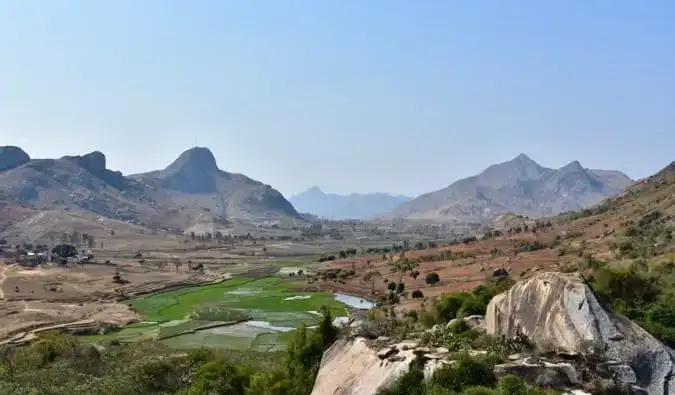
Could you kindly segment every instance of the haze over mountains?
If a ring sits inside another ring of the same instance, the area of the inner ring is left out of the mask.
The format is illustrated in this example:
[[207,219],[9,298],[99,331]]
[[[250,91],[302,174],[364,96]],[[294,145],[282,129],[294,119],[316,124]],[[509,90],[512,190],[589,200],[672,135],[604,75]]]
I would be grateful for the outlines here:
[[369,219],[388,212],[400,204],[410,200],[413,198],[401,195],[395,196],[384,193],[380,193],[362,194],[354,193],[347,195],[342,195],[330,193],[324,193],[317,185],[297,195],[291,197],[289,200],[298,211],[309,213],[325,218],[332,219]]
[[479,174],[459,180],[440,190],[424,194],[395,208],[385,217],[403,217],[407,219],[479,222],[488,217],[509,212],[532,216],[554,215],[565,211],[582,209],[620,192],[634,181],[620,171],[586,169],[578,161],[574,161],[558,169],[551,169],[542,166],[523,153],[512,160],[490,166]]
[[[507,162],[493,165],[477,175],[460,180],[441,190],[425,194],[413,199],[405,196],[394,196],[383,193],[341,195],[326,193],[314,187],[288,200],[272,187],[241,174],[231,173],[218,168],[215,158],[209,148],[195,147],[187,150],[164,169],[126,176],[106,168],[106,156],[98,150],[85,155],[65,156],[58,159],[33,159],[19,147],[0,147],[0,233],[14,225],[14,234],[21,234],[22,222],[35,226],[49,221],[52,231],[60,231],[55,218],[82,213],[140,227],[174,233],[187,232],[205,233],[241,225],[253,226],[264,225],[294,226],[307,220],[299,212],[306,212],[329,219],[362,219],[403,217],[408,219],[450,222],[480,222],[492,216],[509,212],[533,216],[551,215],[566,211],[584,208],[621,191],[633,181],[620,171],[585,169],[577,160],[559,169],[545,168],[523,154]],[[35,239],[46,236],[38,232],[30,236]]]
[[0,203],[3,208],[4,219],[0,225],[0,231],[17,221],[28,220],[34,214],[45,211],[74,212],[84,211],[108,218],[155,229],[162,229],[173,232],[200,230],[200,227],[219,227],[238,222],[254,223],[302,220],[296,210],[281,194],[270,186],[240,174],[231,173],[218,169],[214,156],[208,148],[197,147],[187,150],[165,169],[141,174],[126,176],[106,168],[106,159],[103,153],[96,151],[82,156],[65,156],[58,159],[32,159],[19,147],[2,147],[0,151]]

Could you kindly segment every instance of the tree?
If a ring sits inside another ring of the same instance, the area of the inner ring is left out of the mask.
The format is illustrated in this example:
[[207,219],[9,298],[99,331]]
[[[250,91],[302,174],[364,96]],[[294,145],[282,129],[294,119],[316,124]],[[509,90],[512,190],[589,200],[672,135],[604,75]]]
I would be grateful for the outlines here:
[[423,292],[420,290],[414,290],[411,295],[413,299],[420,299],[424,298]]
[[430,272],[425,278],[425,282],[430,285],[434,285],[439,283],[440,282],[440,278],[437,272]]
[[396,289],[396,293],[398,294],[402,294],[404,292],[405,288],[405,284],[402,282],[401,282],[397,284]]
[[246,376],[235,366],[227,362],[220,358],[206,363],[198,369],[188,392],[189,395],[196,394],[222,394],[243,395],[248,382]]
[[60,244],[56,246],[52,249],[52,253],[62,258],[67,258],[76,256],[78,253],[77,249],[71,244]]
[[366,282],[370,282],[371,284],[371,294],[375,293],[374,287],[375,289],[375,284],[377,277],[381,277],[381,273],[379,271],[375,270],[370,270],[365,274],[364,279]]
[[396,290],[397,286],[395,282],[389,282],[387,287],[389,291],[394,292]]
[[406,273],[411,272],[416,268],[417,264],[411,261],[406,258],[402,258],[395,262],[391,262],[393,266],[392,271],[398,273],[399,276],[398,281],[401,284],[402,280]]
[[415,270],[411,272],[410,273],[410,277],[416,280],[418,277],[420,273],[419,271]]

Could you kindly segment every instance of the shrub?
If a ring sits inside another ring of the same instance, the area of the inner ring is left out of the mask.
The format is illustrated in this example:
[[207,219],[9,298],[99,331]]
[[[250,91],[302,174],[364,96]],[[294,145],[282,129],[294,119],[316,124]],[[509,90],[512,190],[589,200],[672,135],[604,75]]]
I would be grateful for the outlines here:
[[440,282],[440,278],[437,272],[430,272],[425,278],[425,282],[430,285],[434,285],[439,283]]
[[424,298],[424,295],[422,291],[420,290],[414,290],[411,295],[413,299],[420,299]]
[[407,372],[399,377],[391,387],[377,391],[377,395],[425,395],[425,389],[423,384],[424,380],[424,375],[421,369],[412,368]]
[[503,377],[499,380],[498,387],[502,395],[527,395],[528,391],[527,387],[524,382],[521,378],[515,375],[510,374]]
[[454,392],[459,392],[466,388],[476,386],[492,386],[496,381],[491,366],[483,362],[472,359],[466,356],[462,356],[456,364],[444,366],[435,371],[431,378],[430,383]]
[[456,314],[460,317],[464,317],[472,315],[484,315],[486,311],[487,305],[484,301],[474,296],[465,300]]

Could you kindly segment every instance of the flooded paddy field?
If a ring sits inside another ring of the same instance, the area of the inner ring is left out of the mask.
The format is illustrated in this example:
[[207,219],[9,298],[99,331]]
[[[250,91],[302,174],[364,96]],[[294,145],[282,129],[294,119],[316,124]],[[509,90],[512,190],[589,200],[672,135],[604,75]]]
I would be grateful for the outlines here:
[[133,308],[145,317],[145,321],[128,326],[120,330],[103,335],[84,336],[87,341],[103,342],[113,340],[129,342],[147,339],[155,339],[177,349],[210,348],[221,348],[237,350],[276,351],[283,350],[296,328],[303,324],[309,327],[316,325],[323,316],[318,312],[325,306],[330,310],[336,324],[347,323],[347,307],[364,309],[372,307],[371,303],[348,295],[336,295],[329,293],[297,292],[305,283],[296,277],[267,276],[254,278],[234,278],[218,284],[180,289],[138,298],[131,301]]

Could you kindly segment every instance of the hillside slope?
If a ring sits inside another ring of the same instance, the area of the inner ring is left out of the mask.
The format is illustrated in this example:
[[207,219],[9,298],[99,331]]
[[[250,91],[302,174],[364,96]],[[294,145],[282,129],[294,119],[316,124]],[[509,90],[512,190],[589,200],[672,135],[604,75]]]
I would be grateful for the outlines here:
[[588,207],[620,192],[633,181],[622,172],[585,169],[577,160],[559,169],[552,169],[543,167],[522,153],[512,160],[490,166],[480,174],[460,180],[443,189],[422,195],[398,206],[387,216],[423,220],[436,220],[470,222],[478,223],[488,217],[511,212],[531,216],[545,216]]
[[157,189],[172,203],[179,213],[184,212],[202,217],[220,218],[230,222],[235,221],[252,222],[302,220],[291,203],[279,192],[270,186],[241,174],[231,173],[218,169],[214,156],[208,148],[194,147],[184,152],[165,169],[129,176],[133,179]]
[[[362,280],[367,271],[377,270],[384,278],[392,279],[399,260],[415,263],[418,274],[414,279],[404,275],[405,288],[409,293],[420,289],[426,297],[448,292],[471,290],[476,285],[487,282],[495,271],[505,271],[514,279],[526,278],[540,271],[550,270],[586,272],[603,266],[633,268],[658,281],[661,288],[675,295],[675,272],[673,268],[675,257],[675,161],[658,173],[632,184],[623,192],[587,209],[544,218],[513,217],[506,227],[488,229],[474,234],[477,238],[462,239],[443,246],[402,252],[377,250],[373,255],[331,261],[332,270],[356,271],[341,282],[324,277],[323,286],[336,291],[372,298],[371,284]],[[385,281],[377,281],[372,284],[376,293],[383,295],[387,292]],[[437,285],[427,284],[426,277],[432,273],[438,273],[440,281]],[[411,301],[405,308],[415,307],[418,302]],[[675,345],[675,327],[672,340]]]
[[390,211],[400,204],[411,200],[412,198],[405,196],[394,196],[389,194],[383,193],[362,194],[354,193],[347,195],[342,195],[329,193],[325,193],[315,186],[297,195],[291,197],[290,201],[296,209],[302,212],[310,213],[324,218],[337,220],[344,219],[368,219],[373,217]]
[[239,174],[228,173],[217,168],[213,155],[207,148],[194,148],[185,152],[166,169],[127,177],[121,173],[107,169],[105,156],[97,151],[82,156],[67,156],[57,159],[32,159],[19,147],[1,147],[0,152],[0,206],[5,214],[0,222],[0,232],[10,227],[14,236],[47,234],[43,229],[24,229],[11,226],[18,223],[38,225],[44,221],[30,221],[30,217],[45,211],[59,211],[65,213],[87,212],[97,215],[81,217],[78,213],[75,223],[80,224],[83,218],[103,217],[143,227],[152,231],[181,232],[202,224],[223,227],[243,223],[301,219],[294,208],[280,193],[269,186]]

